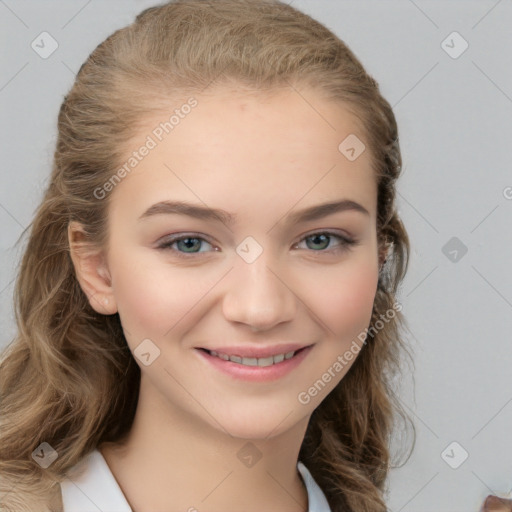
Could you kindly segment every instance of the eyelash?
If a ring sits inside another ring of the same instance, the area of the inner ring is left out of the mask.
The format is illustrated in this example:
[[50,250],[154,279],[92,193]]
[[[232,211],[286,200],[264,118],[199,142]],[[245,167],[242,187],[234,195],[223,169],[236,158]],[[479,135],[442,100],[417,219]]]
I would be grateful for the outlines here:
[[[338,254],[342,252],[350,250],[359,243],[356,239],[345,237],[331,231],[319,231],[307,235],[300,240],[295,246],[306,239],[313,238],[320,235],[326,235],[332,238],[337,238],[340,240],[340,244],[333,249],[326,249],[317,251],[310,249],[305,249],[311,252],[321,255],[326,254]],[[213,245],[204,238],[200,237],[197,233],[188,234],[168,237],[166,240],[158,245],[156,249],[168,250],[176,254],[176,257],[188,259],[193,258],[207,251],[202,251],[194,253],[186,253],[170,248],[176,243],[182,240],[190,239],[201,240]]]

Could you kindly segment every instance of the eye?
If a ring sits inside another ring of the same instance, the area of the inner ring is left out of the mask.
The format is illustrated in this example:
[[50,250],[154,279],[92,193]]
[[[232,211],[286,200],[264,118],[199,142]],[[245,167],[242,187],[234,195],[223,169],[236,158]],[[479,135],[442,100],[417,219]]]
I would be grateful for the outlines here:
[[[347,250],[358,244],[357,240],[346,237],[330,231],[321,231],[307,235],[299,242],[292,247],[302,249],[299,245],[304,242],[306,243],[306,250],[312,251],[310,252],[323,254],[328,253],[337,253]],[[202,247],[209,246],[216,252],[220,249],[214,246],[204,238],[195,233],[187,234],[172,235],[164,239],[156,248],[166,250],[173,252],[176,256],[184,258],[189,258],[204,252],[211,252],[208,248],[201,250]],[[338,241],[333,246],[332,241]]]
[[[357,240],[346,237],[330,231],[320,231],[315,233],[308,235],[302,239],[303,240],[293,247],[299,247],[300,243],[305,242],[307,249],[311,249],[312,252],[321,253],[337,253],[341,251],[349,250],[359,242]],[[336,239],[339,242],[333,246],[331,242]]]
[[[179,257],[187,257],[186,254],[190,254],[193,255],[202,252],[207,252],[207,250],[198,250],[203,242],[211,247],[214,247],[207,240],[194,234],[190,234],[186,235],[172,236],[166,238],[166,239],[156,247],[160,249],[170,250]],[[172,248],[176,244],[177,249]],[[214,250],[218,250],[218,248],[214,248]]]

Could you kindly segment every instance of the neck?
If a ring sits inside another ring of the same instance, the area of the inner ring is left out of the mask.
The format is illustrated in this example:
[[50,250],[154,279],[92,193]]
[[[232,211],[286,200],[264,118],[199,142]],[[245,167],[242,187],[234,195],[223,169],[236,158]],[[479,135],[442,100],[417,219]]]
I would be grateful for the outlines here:
[[305,433],[309,417],[302,419],[291,429],[278,436],[261,439],[242,439],[231,435],[219,425],[214,427],[175,408],[159,394],[149,390],[150,384],[141,382],[138,405],[132,428],[122,443],[101,445],[100,450],[134,512],[147,512],[157,510],[176,510],[192,512],[207,510],[211,512],[255,512],[263,510],[278,510],[282,512],[303,512],[308,510],[307,492],[297,469],[297,458]]

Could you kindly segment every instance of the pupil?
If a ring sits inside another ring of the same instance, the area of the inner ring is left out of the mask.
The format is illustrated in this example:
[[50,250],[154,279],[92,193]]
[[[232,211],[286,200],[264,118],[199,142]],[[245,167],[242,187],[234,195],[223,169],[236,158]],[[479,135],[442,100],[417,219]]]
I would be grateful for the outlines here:
[[328,236],[324,234],[319,234],[321,235],[315,235],[311,237],[311,241],[312,240],[314,244],[318,244],[318,243],[322,244],[322,241],[318,242],[317,240],[320,238],[323,238],[324,247],[321,248],[325,248],[326,247],[325,243],[326,241],[328,246]]
[[[195,248],[193,246],[198,244],[193,242],[197,242],[198,239],[196,238],[187,238],[180,241],[181,242],[186,245],[186,249],[191,249]],[[190,245],[191,243],[192,247]]]

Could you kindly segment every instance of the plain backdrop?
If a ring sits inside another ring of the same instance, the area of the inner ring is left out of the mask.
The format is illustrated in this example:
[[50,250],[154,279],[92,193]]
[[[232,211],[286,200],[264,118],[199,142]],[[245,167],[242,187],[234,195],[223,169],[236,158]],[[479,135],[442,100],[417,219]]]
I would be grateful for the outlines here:
[[[399,296],[411,330],[407,338],[415,359],[414,381],[406,372],[400,398],[417,426],[417,442],[412,456],[404,466],[390,472],[388,502],[391,512],[477,512],[486,495],[493,493],[504,496],[512,492],[512,229],[512,4],[510,0],[453,1],[439,0],[295,0],[291,3],[325,24],[347,43],[378,83],[397,116],[404,166],[398,189],[399,209],[412,243],[410,267]],[[156,3],[149,0],[0,0],[1,56],[0,103],[1,107],[0,274],[0,348],[8,345],[15,334],[12,300],[14,278],[23,245],[14,246],[23,228],[30,223],[50,171],[55,141],[57,111],[79,68],[92,50],[116,29],[131,23],[138,12]],[[57,44],[56,50],[45,58],[32,48],[44,36],[46,52]]]

